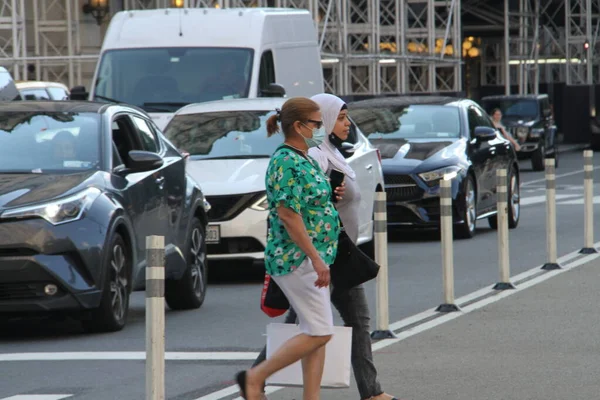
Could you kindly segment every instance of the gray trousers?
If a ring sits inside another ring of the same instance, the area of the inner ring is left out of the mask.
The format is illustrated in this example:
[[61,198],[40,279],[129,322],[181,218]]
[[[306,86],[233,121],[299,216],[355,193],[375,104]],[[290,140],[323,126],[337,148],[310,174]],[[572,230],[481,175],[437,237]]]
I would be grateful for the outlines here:
[[[364,289],[362,285],[348,290],[337,290],[334,288],[331,295],[331,301],[340,314],[345,326],[353,329],[352,334],[351,361],[355,378],[361,399],[367,399],[371,397],[381,395],[383,391],[377,377],[377,371],[373,362],[370,333],[370,315],[367,301]],[[291,307],[285,319],[285,323],[296,323],[297,315]],[[252,366],[257,365],[266,359],[266,346],[265,346]]]

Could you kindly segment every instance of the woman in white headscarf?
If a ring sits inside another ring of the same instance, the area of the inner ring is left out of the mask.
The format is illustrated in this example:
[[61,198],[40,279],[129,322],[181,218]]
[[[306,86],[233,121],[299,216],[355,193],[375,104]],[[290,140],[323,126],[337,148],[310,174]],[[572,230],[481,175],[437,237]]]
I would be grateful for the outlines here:
[[[327,135],[323,143],[318,147],[309,149],[309,155],[317,161],[323,170],[328,176],[332,169],[337,169],[345,174],[345,192],[337,201],[335,205],[348,236],[356,243],[358,236],[358,216],[360,200],[360,192],[356,182],[356,175],[340,151],[342,142],[347,140],[351,124],[348,118],[348,111],[345,102],[334,95],[326,94],[319,94],[310,98],[319,105],[323,122]],[[345,326],[353,328],[352,341],[352,353],[351,360],[355,378],[361,399],[386,400],[398,400],[383,391],[377,377],[377,371],[373,362],[370,333],[370,315],[363,285],[346,290],[341,290],[334,287],[331,296],[331,302],[338,311],[344,322]],[[295,323],[297,317],[295,312],[291,307],[284,322],[289,323]],[[265,347],[253,365],[260,364],[266,357]]]
[[[342,143],[348,139],[351,124],[348,118],[348,111],[345,102],[337,96],[323,93],[310,98],[320,106],[323,122],[327,135],[322,145],[309,149],[309,155],[318,161],[323,170],[328,176],[333,168],[345,173],[345,194],[335,204],[344,228],[351,239],[355,244],[358,238],[359,222],[360,190],[356,181],[356,174],[347,162],[340,150]],[[377,371],[374,365],[372,356],[370,330],[370,314],[363,285],[345,290],[337,290],[334,286],[331,296],[332,303],[339,312],[344,322],[345,326],[353,328],[352,347],[352,365],[355,378],[361,399],[388,400],[398,400],[383,391],[377,377]]]

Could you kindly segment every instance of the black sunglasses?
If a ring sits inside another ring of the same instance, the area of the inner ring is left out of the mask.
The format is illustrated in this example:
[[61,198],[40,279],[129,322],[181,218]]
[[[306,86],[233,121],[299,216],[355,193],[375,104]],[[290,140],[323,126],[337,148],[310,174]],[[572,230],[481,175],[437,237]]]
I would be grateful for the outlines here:
[[323,124],[323,121],[319,121],[308,119],[307,122],[312,123],[316,126],[317,129],[320,129]]

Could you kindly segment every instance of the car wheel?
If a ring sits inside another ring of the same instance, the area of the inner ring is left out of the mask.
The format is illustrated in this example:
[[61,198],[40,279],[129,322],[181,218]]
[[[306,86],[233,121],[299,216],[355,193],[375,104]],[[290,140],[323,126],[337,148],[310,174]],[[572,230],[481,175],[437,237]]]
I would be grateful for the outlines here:
[[128,314],[130,289],[130,279],[131,261],[130,252],[120,234],[114,234],[107,249],[108,253],[105,258],[104,273],[104,281],[102,298],[99,307],[91,312],[91,318],[82,320],[83,327],[86,331],[95,332],[108,332],[119,331],[125,326]]
[[202,304],[205,298],[207,287],[207,266],[205,232],[205,228],[197,218],[194,218],[192,222],[189,237],[187,243],[187,268],[180,280],[166,280],[165,297],[166,302],[171,309],[178,310],[199,308]]
[[[517,227],[520,219],[520,188],[519,179],[516,173],[512,171],[508,179],[507,195],[508,203],[508,225],[511,230]],[[498,228],[497,215],[494,215],[488,218],[488,222],[491,228],[496,230]]]
[[461,218],[463,222],[456,227],[456,235],[457,237],[466,239],[471,238],[475,235],[477,214],[476,208],[477,204],[475,186],[472,175],[469,174],[466,179],[465,189],[462,198],[460,199],[462,212]]
[[507,197],[508,201],[508,224],[510,229],[513,229],[517,227],[520,219],[520,183],[518,175],[512,170],[509,180]]
[[532,169],[535,171],[543,171],[545,168],[544,162],[546,149],[544,143],[540,141],[540,144],[537,150],[532,153],[531,159],[532,165]]

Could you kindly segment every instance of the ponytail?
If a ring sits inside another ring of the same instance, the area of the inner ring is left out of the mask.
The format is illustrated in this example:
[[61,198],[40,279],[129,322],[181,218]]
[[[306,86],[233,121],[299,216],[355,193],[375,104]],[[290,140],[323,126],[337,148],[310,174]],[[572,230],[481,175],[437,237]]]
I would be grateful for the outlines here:
[[267,133],[267,137],[270,137],[275,134],[279,132],[279,126],[278,122],[279,116],[278,114],[273,114],[275,115],[270,116],[267,121],[266,123]]

